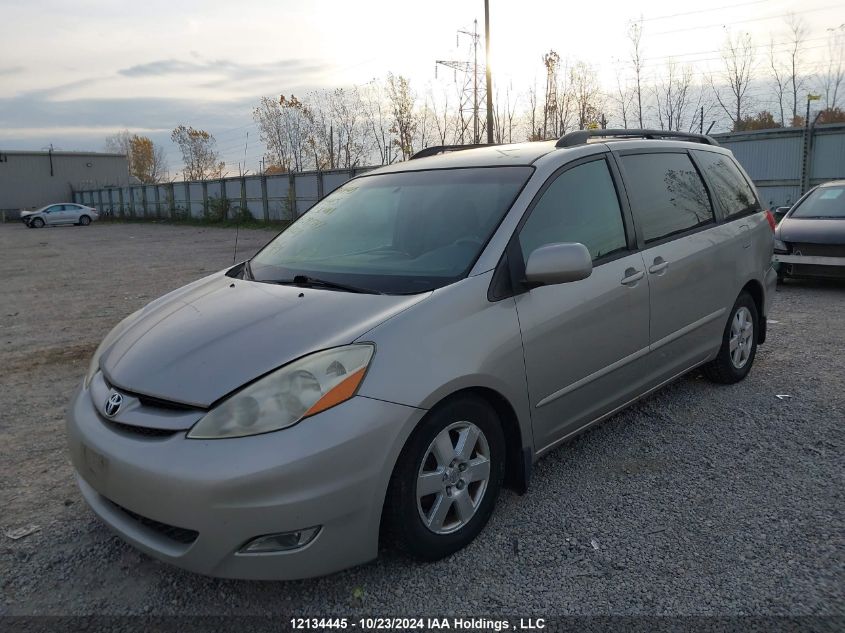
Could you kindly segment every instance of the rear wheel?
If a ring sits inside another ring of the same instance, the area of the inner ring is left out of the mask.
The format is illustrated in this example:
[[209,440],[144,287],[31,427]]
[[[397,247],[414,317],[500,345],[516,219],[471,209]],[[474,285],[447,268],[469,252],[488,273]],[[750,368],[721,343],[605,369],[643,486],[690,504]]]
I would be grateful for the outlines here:
[[453,553],[470,543],[486,525],[495,505],[504,475],[505,455],[504,438],[500,422],[493,408],[484,400],[471,397],[459,397],[439,405],[429,413],[414,432],[404,448],[391,477],[386,501],[384,522],[387,535],[400,549],[415,557],[426,560],[435,560]]
[[732,309],[730,317],[724,331],[722,344],[717,357],[703,368],[706,376],[712,381],[725,384],[740,382],[749,372],[756,355],[758,314],[755,302],[749,294],[743,291],[739,296]]
[[91,221],[90,217],[86,215],[82,215],[79,219],[79,223],[81,226],[85,226],[90,225]]
[[41,228],[45,225],[44,221],[40,218],[35,218],[30,222],[30,226],[34,228]]

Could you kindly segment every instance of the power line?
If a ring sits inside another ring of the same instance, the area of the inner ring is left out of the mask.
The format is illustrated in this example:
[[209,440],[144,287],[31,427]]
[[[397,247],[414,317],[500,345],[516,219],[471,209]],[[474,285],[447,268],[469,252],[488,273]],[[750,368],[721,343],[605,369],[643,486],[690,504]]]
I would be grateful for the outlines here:
[[[751,18],[743,20],[732,20],[731,25],[776,19],[788,18],[791,15],[800,15],[833,9],[841,9],[841,5],[829,5],[829,6],[792,12],[788,13],[762,17]],[[668,30],[655,33],[650,33],[649,36],[657,36],[710,28],[725,27],[725,22],[720,23],[694,26],[685,28]]]
[[629,23],[656,21],[661,20],[685,16],[711,12],[725,9],[729,9],[746,6],[760,4],[769,2],[771,0],[752,0],[754,1],[737,4],[723,5],[724,6],[710,8],[659,16],[644,18],[637,20],[630,20]]

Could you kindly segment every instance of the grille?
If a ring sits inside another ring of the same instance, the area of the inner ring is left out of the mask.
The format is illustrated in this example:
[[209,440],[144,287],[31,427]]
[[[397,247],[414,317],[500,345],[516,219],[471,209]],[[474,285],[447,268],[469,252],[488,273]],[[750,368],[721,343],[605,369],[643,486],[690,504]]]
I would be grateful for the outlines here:
[[789,264],[787,270],[789,275],[797,277],[811,277],[837,279],[845,279],[845,267],[839,266],[816,265],[798,264]]
[[139,524],[171,540],[185,545],[189,545],[195,542],[199,535],[197,531],[182,528],[159,522],[143,516],[129,510],[109,500],[107,500],[112,506]]
[[792,243],[792,254],[799,250],[802,255],[807,256],[845,257],[845,244],[826,244],[804,243]]
[[136,396],[142,405],[150,407],[183,411],[196,410],[196,407],[194,407],[180,403],[139,394],[129,394]]
[[133,435],[159,438],[170,437],[179,432],[174,430],[166,429],[161,429],[146,427],[124,424],[113,420],[105,419],[106,424],[117,430]]
[[196,407],[177,402],[171,401],[126,390],[122,388],[114,386],[104,375],[103,379],[109,390],[116,390],[126,395],[137,398],[142,405],[145,406],[164,409],[179,410],[183,411],[188,410],[196,410]]

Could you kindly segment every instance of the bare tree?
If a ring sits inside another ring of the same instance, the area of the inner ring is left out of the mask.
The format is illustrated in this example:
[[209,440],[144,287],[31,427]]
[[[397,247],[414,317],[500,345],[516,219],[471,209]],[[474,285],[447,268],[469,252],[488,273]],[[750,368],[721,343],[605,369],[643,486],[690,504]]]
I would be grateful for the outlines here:
[[501,100],[499,91],[500,87],[497,83],[496,90],[496,95],[494,111],[494,142],[499,143],[512,143],[515,129],[515,119],[518,103],[518,99],[513,96],[512,87],[509,83],[505,88],[505,93],[504,102]]
[[799,94],[803,91],[805,84],[805,77],[803,73],[803,57],[805,45],[809,30],[804,20],[793,13],[789,13],[787,19],[787,25],[789,33],[788,67],[789,71],[789,82],[791,101],[792,120],[793,126],[801,115],[798,110],[799,104]]
[[751,99],[748,90],[750,85],[755,62],[754,48],[750,34],[746,33],[739,34],[735,37],[728,33],[722,51],[723,68],[716,79],[711,74],[710,81],[714,95],[718,103],[732,122],[733,126],[737,126],[742,120],[744,112],[751,107]]
[[836,28],[828,29],[829,34],[827,60],[824,70],[820,73],[819,86],[823,96],[826,110],[832,110],[838,107],[839,98],[845,85],[845,23]]
[[622,127],[627,129],[629,125],[629,119],[635,111],[635,101],[636,93],[629,87],[627,80],[624,84],[618,68],[616,74],[616,88],[611,99],[615,102],[617,111],[622,122]]
[[259,104],[253,111],[253,117],[258,125],[260,138],[265,147],[265,158],[269,167],[273,172],[282,173],[289,172],[291,163],[289,143],[287,141],[285,128],[278,100],[270,97],[265,96],[260,99]]
[[108,152],[126,155],[128,162],[130,175],[132,172],[132,135],[128,130],[124,129],[106,137],[104,144],[104,149]]
[[535,79],[535,84],[528,89],[527,93],[527,97],[529,108],[527,118],[530,125],[530,131],[526,138],[530,141],[534,141],[541,140],[541,130],[539,127],[537,111],[538,107],[538,97],[536,83]]
[[439,144],[443,145],[447,145],[447,137],[451,134],[454,127],[454,123],[449,111],[449,103],[448,92],[444,90],[442,103],[439,103],[433,92],[430,88],[428,99],[431,104],[432,116]]
[[666,73],[656,84],[654,90],[658,119],[661,129],[677,131],[687,128],[687,124],[691,114],[691,110],[694,106],[693,89],[692,83],[693,73],[691,66],[680,67],[670,58],[666,65]]
[[390,164],[396,160],[396,147],[393,141],[391,129],[393,120],[390,106],[386,99],[382,85],[372,81],[364,91],[362,97],[362,103],[366,126],[370,133],[373,146],[378,155],[379,164]]
[[268,97],[262,97],[258,107],[254,109],[253,116],[258,125],[261,139],[267,149],[266,160],[277,173],[298,172],[310,168],[319,168],[321,164],[320,149],[315,138],[315,126],[313,114],[309,106],[294,95],[288,97],[281,95],[278,100]]
[[318,169],[350,168],[361,164],[370,150],[370,134],[365,122],[363,101],[359,89],[353,86],[352,88],[314,91],[308,97],[307,107],[313,124],[314,161]]
[[211,133],[181,124],[172,131],[171,139],[179,147],[182,154],[184,165],[182,172],[185,180],[201,180],[209,178],[217,178],[222,176],[226,164],[220,160],[216,147],[216,141]]
[[631,24],[628,33],[628,38],[631,43],[630,55],[632,67],[634,74],[634,90],[637,119],[640,129],[644,128],[643,105],[643,59],[642,36],[643,31],[642,18],[640,20]]
[[774,90],[781,126],[785,125],[784,102],[784,98],[786,94],[788,77],[788,71],[782,67],[776,49],[776,45],[772,36],[769,46],[769,61],[774,81]]
[[[604,97],[597,80],[597,75],[595,69],[584,61],[578,61],[572,67],[569,74],[574,110],[580,130],[600,126],[602,122],[602,113],[604,105]],[[566,133],[566,129],[561,126],[560,135]]]
[[394,143],[398,148],[403,160],[409,159],[414,152],[413,143],[418,124],[414,113],[416,98],[410,86],[409,80],[401,75],[397,76],[389,73],[387,79],[387,94],[393,116],[391,131],[395,134]]
[[429,99],[426,95],[422,106],[416,113],[416,127],[417,143],[418,147],[423,148],[428,147],[431,143],[432,138],[437,138],[436,129],[436,124],[434,111],[429,105]]

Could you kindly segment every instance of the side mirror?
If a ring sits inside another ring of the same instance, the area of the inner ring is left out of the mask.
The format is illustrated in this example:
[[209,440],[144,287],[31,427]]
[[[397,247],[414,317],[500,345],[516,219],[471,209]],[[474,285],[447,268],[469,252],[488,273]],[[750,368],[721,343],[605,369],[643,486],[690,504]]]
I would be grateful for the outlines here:
[[777,224],[784,218],[791,208],[790,206],[782,206],[776,208],[773,215]]
[[529,286],[551,285],[576,281],[590,277],[592,270],[592,259],[587,248],[582,243],[555,243],[543,246],[535,250],[529,255],[525,270],[525,280]]

